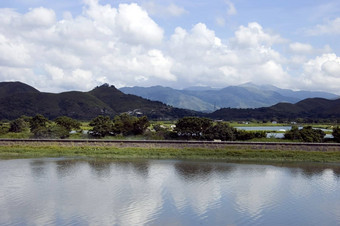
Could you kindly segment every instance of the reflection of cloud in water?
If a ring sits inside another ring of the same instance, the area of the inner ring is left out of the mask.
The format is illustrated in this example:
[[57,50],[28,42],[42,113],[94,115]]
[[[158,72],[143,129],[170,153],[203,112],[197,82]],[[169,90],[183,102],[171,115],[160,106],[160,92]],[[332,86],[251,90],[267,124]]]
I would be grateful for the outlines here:
[[[306,199],[316,194],[315,188],[310,186],[310,179],[320,191],[333,194],[339,187],[339,180],[331,169],[317,170],[318,174],[308,172],[308,178],[301,168],[281,168],[263,165],[245,165],[218,163],[202,163],[171,161],[145,161],[117,162],[105,161],[43,160],[39,163],[35,160],[14,160],[8,162],[0,161],[0,207],[1,216],[0,224],[4,224],[12,219],[18,219],[17,223],[42,225],[51,224],[136,225],[157,223],[160,217],[168,217],[190,215],[202,220],[219,213],[222,223],[226,216],[223,211],[228,212],[228,217],[240,218],[248,217],[252,219],[263,217],[264,212],[278,207],[287,197],[292,195],[298,197],[304,194]],[[340,217],[340,211],[335,202],[330,211],[333,215]],[[42,167],[43,174],[35,173],[36,167]],[[178,225],[183,221],[177,220]]]
[[[240,212],[245,212],[253,218],[260,217],[263,210],[271,206],[278,202],[279,196],[277,196],[277,192],[280,190],[280,186],[281,182],[279,178],[283,176],[279,171],[274,168],[270,167],[266,167],[262,168],[261,166],[252,166],[256,168],[261,167],[252,174],[248,173],[246,177],[242,169],[235,172],[234,176],[238,180],[233,180],[230,185],[235,197],[235,201],[236,207]],[[245,169],[248,171],[250,169]]]

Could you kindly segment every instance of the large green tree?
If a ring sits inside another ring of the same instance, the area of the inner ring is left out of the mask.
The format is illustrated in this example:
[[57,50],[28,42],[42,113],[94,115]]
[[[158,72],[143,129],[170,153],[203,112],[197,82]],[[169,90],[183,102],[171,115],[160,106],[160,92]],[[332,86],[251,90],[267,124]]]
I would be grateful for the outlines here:
[[150,124],[147,117],[145,116],[138,118],[125,113],[122,114],[117,116],[116,115],[113,121],[114,125],[114,133],[119,134],[121,134],[125,136],[132,135],[139,135],[144,133],[147,128]]
[[30,124],[30,129],[32,133],[33,133],[35,138],[47,138],[51,136],[47,127],[47,123],[50,121],[42,115],[41,114],[37,114],[37,115],[31,118],[29,122]]
[[322,130],[318,129],[314,129],[310,126],[306,126],[299,130],[297,127],[292,127],[292,129],[291,130],[286,132],[284,136],[285,136],[285,139],[298,140],[304,142],[323,142],[325,135],[325,134]]
[[54,120],[56,124],[63,127],[70,132],[73,129],[80,129],[81,123],[76,120],[66,116],[61,116],[59,117],[58,117]]
[[340,142],[340,127],[335,127],[337,128],[333,128],[333,130],[332,134],[334,138],[334,139],[336,142]]
[[237,130],[226,123],[220,122],[218,122],[218,123],[208,128],[205,133],[206,133],[205,136],[206,139],[211,140],[216,139],[224,141],[232,141],[236,140],[236,138]]
[[175,129],[179,136],[182,137],[196,139],[203,139],[207,131],[213,124],[213,123],[211,119],[194,117],[185,117],[183,118],[178,120],[176,124],[176,128]]
[[42,115],[41,114],[37,114],[37,115],[31,118],[29,122],[30,124],[30,128],[32,132],[37,129],[41,127],[46,127],[46,126],[49,121],[49,120]]
[[29,119],[26,118],[28,117],[21,117],[19,118],[14,120],[10,122],[10,125],[9,132],[12,132],[19,133],[29,129],[30,124],[29,123]]
[[95,118],[90,122],[90,126],[93,126],[93,129],[89,131],[89,134],[95,137],[104,137],[108,135],[113,135],[113,123],[109,116],[103,116],[101,115]]

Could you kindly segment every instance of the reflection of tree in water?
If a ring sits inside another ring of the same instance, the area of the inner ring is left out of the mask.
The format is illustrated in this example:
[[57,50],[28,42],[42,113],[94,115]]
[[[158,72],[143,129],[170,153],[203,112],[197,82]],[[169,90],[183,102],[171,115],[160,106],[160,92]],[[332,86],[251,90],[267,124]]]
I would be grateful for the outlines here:
[[294,163],[290,164],[285,164],[279,165],[282,167],[289,168],[290,171],[293,176],[298,176],[302,174],[303,176],[307,178],[311,178],[317,176],[322,176],[325,170],[329,169],[332,170],[335,176],[340,177],[340,166],[330,165],[322,165],[316,164],[310,163],[312,164],[305,163],[301,164],[297,163]]
[[75,173],[75,170],[76,166],[79,162],[79,160],[60,160],[56,162],[57,166],[57,173],[58,177],[63,177],[70,176]]
[[91,168],[91,171],[95,173],[97,177],[108,177],[110,174],[112,161],[100,160],[89,160],[88,163]]
[[117,167],[121,169],[127,170],[131,169],[135,172],[141,175],[142,176],[147,176],[149,172],[149,162],[147,161],[116,161],[118,162],[114,162]]
[[233,172],[236,168],[234,165],[228,164],[219,165],[221,164],[217,165],[216,165],[214,170],[218,173],[225,174],[229,174]]
[[213,167],[211,164],[193,163],[186,163],[182,162],[180,163],[176,163],[174,164],[176,171],[179,175],[185,179],[194,180],[200,180],[205,179],[210,176],[210,175],[213,171]]
[[33,177],[37,178],[41,178],[45,177],[46,173],[46,162],[43,160],[33,160],[30,164],[31,170]]
[[143,161],[138,162],[140,161],[134,161],[136,162],[131,162],[132,168],[133,166],[134,171],[142,175],[143,176],[147,176],[149,171],[149,163],[148,163],[144,161],[142,162]]
[[332,168],[334,175],[340,178],[340,166],[337,166]]

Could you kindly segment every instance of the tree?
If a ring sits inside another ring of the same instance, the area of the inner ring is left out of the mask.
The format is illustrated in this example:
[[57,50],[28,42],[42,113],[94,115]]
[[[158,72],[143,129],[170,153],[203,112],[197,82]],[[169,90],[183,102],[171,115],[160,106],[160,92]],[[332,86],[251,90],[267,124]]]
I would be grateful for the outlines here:
[[29,124],[30,122],[30,128],[32,132],[36,129],[40,127],[46,127],[47,122],[49,122],[49,120],[42,115],[41,114],[37,114],[37,115],[30,119]]
[[300,134],[302,139],[302,141],[307,142],[322,142],[324,138],[325,134],[322,130],[318,129],[313,129],[311,126],[307,126],[300,130]]
[[145,131],[150,125],[150,124],[147,117],[146,116],[142,116],[144,117],[139,118],[135,121],[133,127],[134,125],[133,134],[138,135],[143,134]]
[[113,135],[113,123],[109,116],[103,116],[101,115],[95,118],[90,122],[90,126],[93,126],[93,129],[89,131],[89,134],[95,137],[104,137],[107,135]]
[[340,142],[340,128],[338,127],[334,128],[333,129],[332,135],[334,136],[334,140],[337,142]]
[[81,123],[76,120],[66,116],[61,116],[59,117],[58,117],[54,120],[56,124],[63,127],[70,132],[73,129],[80,129]]
[[126,113],[125,113],[115,116],[113,121],[114,123],[114,133],[117,134],[121,134],[125,136],[131,135],[133,134],[134,126],[135,121],[136,123],[137,118]]
[[123,134],[124,136],[133,135],[139,135],[144,133],[147,128],[150,124],[147,117],[145,116],[144,116],[140,118],[123,113],[123,114],[116,116],[115,117],[113,121],[114,125],[114,130],[113,130],[115,134]]
[[292,126],[291,130],[285,132],[284,137],[284,139],[295,140],[300,140],[302,139],[298,128],[297,126]]
[[37,114],[37,115],[30,119],[29,124],[30,122],[30,129],[32,133],[33,133],[35,138],[46,138],[50,135],[47,127],[47,123],[50,121],[42,115],[41,114]]
[[48,137],[53,138],[59,138],[63,139],[69,137],[70,135],[70,131],[64,127],[59,125],[56,125],[48,127],[48,132],[47,130]]
[[193,117],[185,117],[183,118],[178,120],[176,124],[176,128],[175,129],[179,136],[185,137],[189,138],[200,139],[204,137],[207,131],[212,125],[212,119]]
[[284,136],[285,136],[285,139],[298,140],[304,142],[323,142],[325,134],[322,130],[318,129],[314,129],[310,126],[303,127],[300,131],[296,126],[293,126],[291,130],[286,132]]
[[12,132],[17,133],[22,132],[28,129],[29,127],[29,122],[26,121],[25,118],[21,117],[19,118],[14,120],[10,122],[10,125],[9,132]]
[[217,124],[208,128],[205,135],[205,138],[209,140],[218,139],[224,141],[232,141],[236,139],[237,130],[226,123],[218,122]]
[[265,138],[266,136],[266,132],[264,131],[249,131],[241,130],[237,130],[236,136],[236,140],[248,140],[256,138]]

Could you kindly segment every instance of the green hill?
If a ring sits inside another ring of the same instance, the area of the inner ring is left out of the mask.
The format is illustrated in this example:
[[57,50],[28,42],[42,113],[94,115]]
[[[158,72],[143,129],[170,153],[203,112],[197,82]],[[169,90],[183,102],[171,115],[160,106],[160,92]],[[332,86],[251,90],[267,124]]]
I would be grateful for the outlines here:
[[270,107],[266,107],[254,109],[240,109],[224,108],[214,112],[207,116],[215,119],[232,120],[250,120],[254,119],[259,120],[270,120],[274,119],[281,120],[295,120],[299,118],[310,120],[331,119],[336,120],[340,120],[340,99],[332,100],[325,99],[321,98],[309,98],[299,102],[295,104],[285,103],[279,103]]
[[32,116],[38,113],[43,115],[51,119],[61,116],[68,116],[77,119],[89,120],[99,115],[106,115],[113,116],[125,112],[132,114],[141,114],[146,115],[151,118],[164,119],[168,119],[192,115],[200,115],[200,113],[183,109],[174,108],[157,101],[150,101],[134,95],[128,95],[123,93],[112,86],[106,84],[98,87],[88,92],[80,92],[76,91],[59,93],[58,94],[41,92],[25,84],[16,82],[4,82],[0,84],[0,119],[14,119],[23,115]]
[[0,82],[0,97],[3,98],[3,97],[19,93],[38,93],[40,92],[36,89],[26,84],[19,82]]

